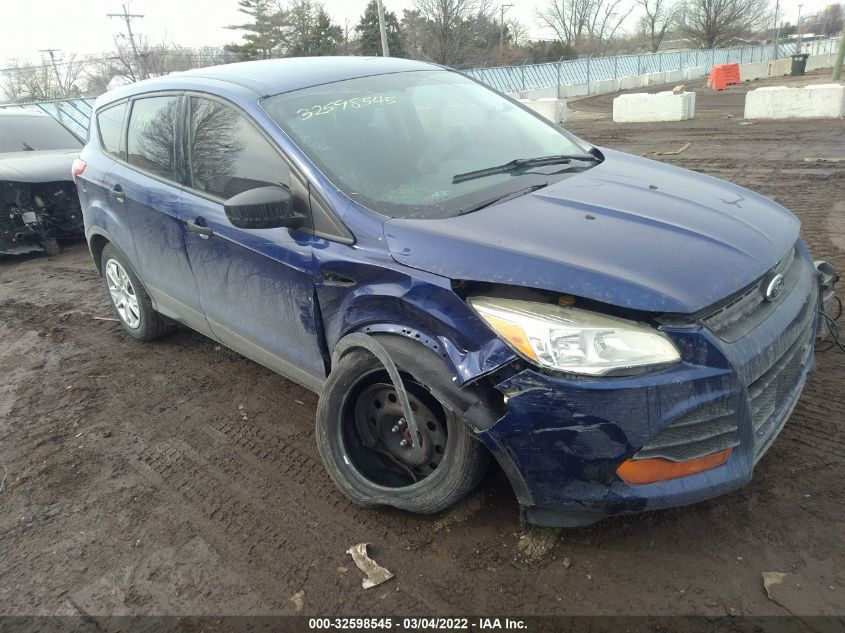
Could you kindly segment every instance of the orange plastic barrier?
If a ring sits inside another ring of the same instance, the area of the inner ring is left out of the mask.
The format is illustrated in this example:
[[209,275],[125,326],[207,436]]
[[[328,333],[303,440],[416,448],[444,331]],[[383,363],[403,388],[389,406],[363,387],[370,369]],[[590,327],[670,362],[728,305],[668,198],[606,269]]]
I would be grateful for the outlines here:
[[706,85],[716,91],[720,91],[725,90],[727,83],[725,71],[721,66],[713,66]]
[[727,86],[741,83],[739,68],[739,64],[728,64],[714,65],[711,70],[708,80],[707,85],[713,89],[719,91],[724,90]]
[[735,85],[741,83],[740,76],[739,63],[733,63],[731,64],[725,64],[721,66],[725,71],[726,85]]

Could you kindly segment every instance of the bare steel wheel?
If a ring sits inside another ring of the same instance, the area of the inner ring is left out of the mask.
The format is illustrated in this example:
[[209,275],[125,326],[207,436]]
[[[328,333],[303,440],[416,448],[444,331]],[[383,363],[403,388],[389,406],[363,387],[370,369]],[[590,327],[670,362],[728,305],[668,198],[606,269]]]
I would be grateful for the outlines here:
[[436,400],[417,383],[409,380],[405,385],[410,405],[418,425],[418,445],[414,448],[408,423],[405,419],[393,385],[389,383],[376,382],[364,388],[357,397],[354,407],[354,423],[345,428],[344,441],[356,467],[370,479],[383,485],[393,487],[413,484],[432,474],[441,462],[446,450],[448,437],[444,412]]
[[139,302],[133,285],[125,269],[117,260],[111,258],[106,265],[105,274],[107,286],[114,306],[120,318],[129,328],[137,329],[141,323]]
[[[488,462],[487,451],[456,412],[459,407],[448,398],[435,395],[439,391],[425,386],[412,375],[412,368],[397,364],[418,429],[418,447],[414,446],[394,385],[380,362],[367,350],[353,350],[341,358],[332,369],[320,398],[317,410],[317,445],[328,472],[342,493],[355,502],[367,506],[389,506],[424,514],[437,512],[449,507],[467,495],[482,478]],[[419,356],[430,354],[424,347],[416,351]]]

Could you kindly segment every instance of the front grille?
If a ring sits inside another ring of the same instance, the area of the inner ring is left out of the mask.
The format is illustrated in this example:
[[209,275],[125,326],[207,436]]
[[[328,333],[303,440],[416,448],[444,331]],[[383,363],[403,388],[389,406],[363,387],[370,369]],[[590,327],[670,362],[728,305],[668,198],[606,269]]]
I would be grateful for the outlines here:
[[717,402],[698,409],[679,418],[666,425],[633,457],[637,460],[659,458],[677,462],[684,461],[711,454],[737,445],[737,417],[727,402]]
[[775,267],[739,296],[702,319],[703,323],[712,331],[724,340],[731,342],[736,341],[762,322],[775,307],[775,305],[765,301],[763,283],[772,273],[785,275],[785,294],[792,288],[800,273],[800,258],[797,254],[797,244]]
[[805,329],[785,353],[763,374],[748,387],[749,403],[754,435],[755,451],[755,462],[765,452],[785,423],[800,393],[804,374],[804,365],[807,361],[811,342],[811,326]]

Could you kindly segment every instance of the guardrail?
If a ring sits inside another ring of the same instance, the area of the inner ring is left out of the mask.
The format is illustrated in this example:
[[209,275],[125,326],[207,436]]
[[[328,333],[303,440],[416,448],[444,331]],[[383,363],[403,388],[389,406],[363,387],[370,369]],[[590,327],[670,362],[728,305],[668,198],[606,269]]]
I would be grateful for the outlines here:
[[[795,52],[795,43],[779,44],[776,51],[774,45],[747,46],[739,48],[703,49],[656,53],[587,58],[538,64],[470,69],[462,72],[502,92],[515,93],[567,85],[580,84],[665,71],[704,67],[708,69],[717,64],[762,62],[789,56]],[[802,46],[802,51],[814,55],[835,53],[839,38],[809,42]]]

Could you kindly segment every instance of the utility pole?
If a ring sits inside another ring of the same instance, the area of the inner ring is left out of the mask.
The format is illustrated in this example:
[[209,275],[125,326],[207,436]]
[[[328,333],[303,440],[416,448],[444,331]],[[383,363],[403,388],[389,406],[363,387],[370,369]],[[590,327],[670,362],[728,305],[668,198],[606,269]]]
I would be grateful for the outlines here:
[[840,81],[842,73],[843,61],[845,58],[845,23],[844,21],[836,58],[832,78],[835,81]]
[[504,15],[507,9],[513,7],[513,4],[502,4],[500,7],[500,47],[500,64],[504,63],[503,62],[504,34]]
[[130,14],[128,10],[128,3],[122,5],[123,13],[112,13],[106,14],[109,18],[116,17],[122,18],[125,22],[128,35],[133,54],[139,73],[141,79],[146,79],[147,75],[145,68],[138,53],[131,27],[131,20],[134,18],[141,18],[146,17],[142,14]]
[[382,56],[386,57],[390,56],[389,51],[386,29],[384,11],[383,0],[377,0],[380,36],[381,38]]
[[797,39],[796,50],[796,54],[801,53],[802,35],[801,18],[801,11],[804,4],[800,3],[798,5],[797,34],[798,36]]
[[65,98],[68,98],[68,95],[57,68],[54,53],[60,49],[43,49],[39,51],[39,52],[48,54],[50,58],[52,67],[54,71],[58,84],[59,89],[61,90],[62,94]]
[[779,12],[779,0],[776,0],[775,10],[774,15],[774,53],[773,58],[777,59],[778,55],[779,37],[779,24],[778,20]]

